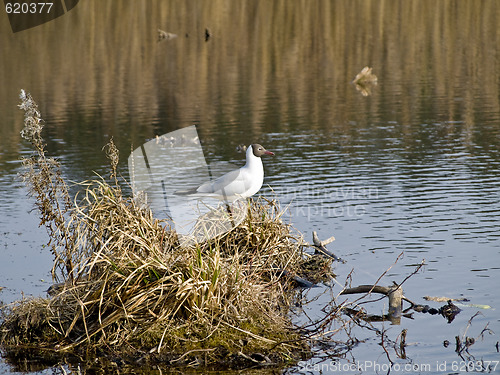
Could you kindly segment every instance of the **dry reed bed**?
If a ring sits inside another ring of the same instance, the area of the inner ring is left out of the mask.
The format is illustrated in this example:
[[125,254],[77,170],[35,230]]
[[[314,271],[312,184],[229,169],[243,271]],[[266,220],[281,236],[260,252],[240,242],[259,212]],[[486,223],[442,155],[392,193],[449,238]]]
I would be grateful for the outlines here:
[[302,237],[292,235],[290,226],[283,223],[280,209],[276,202],[259,200],[249,205],[247,217],[238,227],[221,237],[209,240],[188,248],[180,246],[176,235],[163,221],[154,218],[151,212],[123,196],[116,177],[118,152],[111,141],[107,148],[112,167],[110,183],[102,179],[85,183],[82,196],[71,202],[66,185],[60,174],[58,162],[46,156],[41,135],[42,121],[36,105],[29,94],[22,92],[20,107],[25,110],[25,127],[21,135],[31,142],[35,150],[34,156],[24,160],[26,171],[24,178],[36,202],[51,239],[50,245],[55,259],[52,272],[55,279],[61,282],[49,298],[23,299],[3,311],[3,321],[0,328],[0,345],[5,352],[32,349],[52,355],[56,353],[117,356],[127,361],[159,361],[175,365],[224,363],[235,364],[243,361],[286,362],[308,354],[308,345],[294,329],[287,315],[289,300],[293,295],[290,280],[282,277],[279,270],[285,269],[291,273],[300,272],[304,260]]

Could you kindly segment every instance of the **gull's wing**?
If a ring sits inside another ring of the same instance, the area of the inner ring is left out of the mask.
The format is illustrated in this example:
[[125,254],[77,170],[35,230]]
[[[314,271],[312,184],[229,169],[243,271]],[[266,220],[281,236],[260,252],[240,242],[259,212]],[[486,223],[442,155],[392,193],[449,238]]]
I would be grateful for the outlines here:
[[245,177],[245,173],[241,168],[236,170],[229,172],[213,181],[207,182],[203,184],[195,190],[199,193],[215,194],[228,197],[233,196],[239,196],[248,190],[249,183]]

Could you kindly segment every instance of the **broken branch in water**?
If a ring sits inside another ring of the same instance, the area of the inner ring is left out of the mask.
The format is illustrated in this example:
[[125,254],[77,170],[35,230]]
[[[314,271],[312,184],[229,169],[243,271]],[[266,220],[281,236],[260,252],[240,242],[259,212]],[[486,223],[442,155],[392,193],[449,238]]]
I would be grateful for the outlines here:
[[320,253],[328,257],[333,259],[333,260],[345,263],[346,261],[338,257],[326,248],[325,246],[329,244],[335,240],[335,237],[333,236],[323,241],[320,240],[316,232],[317,231],[313,231],[313,244],[307,243],[303,244],[306,246],[314,248],[316,253]]
[[[412,276],[418,272],[422,268],[425,263],[425,259],[400,283],[393,282],[393,285],[388,287],[377,285],[381,279],[398,261],[403,254],[403,252],[399,254],[399,255],[393,265],[390,266],[377,280],[374,285],[362,285],[352,288],[346,288],[339,293],[339,295],[346,294],[365,294],[352,303],[356,303],[372,293],[377,293],[385,295],[389,298],[389,310],[388,317],[391,319],[399,318],[401,313],[405,313],[412,309],[415,311],[433,314],[440,314],[450,322],[453,321],[454,318],[461,310],[450,301],[439,309],[431,308],[427,305],[423,306],[415,303],[403,295],[402,285]],[[411,307],[402,312],[402,302],[403,300],[410,303]],[[363,301],[358,304],[361,304],[375,301]],[[370,317],[371,320],[377,317]]]
[[389,316],[401,316],[403,293],[401,286],[394,283],[394,285],[389,287],[385,287],[377,285],[362,285],[357,287],[345,289],[339,294],[343,294],[341,295],[350,294],[364,293],[368,294],[373,293],[378,293],[386,295],[389,299]]

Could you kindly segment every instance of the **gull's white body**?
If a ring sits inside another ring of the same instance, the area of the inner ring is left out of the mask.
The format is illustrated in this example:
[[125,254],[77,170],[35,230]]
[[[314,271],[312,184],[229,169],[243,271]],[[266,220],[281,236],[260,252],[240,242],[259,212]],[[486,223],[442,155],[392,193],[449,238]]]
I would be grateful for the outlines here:
[[230,172],[212,181],[207,182],[195,189],[187,193],[195,197],[211,197],[223,200],[232,201],[237,199],[250,197],[257,193],[262,186],[264,178],[264,172],[263,165],[260,155],[274,155],[273,153],[266,150],[261,146],[257,144],[253,144],[247,148],[246,155],[246,164],[242,167],[236,170]]

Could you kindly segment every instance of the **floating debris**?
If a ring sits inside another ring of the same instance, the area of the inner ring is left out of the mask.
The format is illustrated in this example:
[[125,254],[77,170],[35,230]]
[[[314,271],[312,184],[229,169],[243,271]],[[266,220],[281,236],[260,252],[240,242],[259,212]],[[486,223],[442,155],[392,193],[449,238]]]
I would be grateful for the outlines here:
[[[424,296],[423,298],[428,301],[443,302],[453,301],[456,302],[469,302],[470,300],[466,298],[456,298],[440,297]],[[457,306],[466,307],[485,309],[489,309],[493,308],[489,305],[481,304],[476,304],[470,303],[466,304],[462,303],[457,303]]]
[[362,69],[361,73],[358,73],[352,82],[356,88],[363,96],[367,96],[371,95],[371,91],[374,86],[376,86],[378,81],[377,76],[372,73],[372,68],[367,66]]
[[176,34],[167,32],[160,29],[158,29],[158,41],[167,40],[173,39],[178,37],[178,35]]
[[425,296],[422,298],[428,301],[441,302],[455,301],[456,302],[467,302],[470,301],[466,298],[452,298],[441,296],[443,297]]
[[240,153],[245,153],[247,149],[247,146],[243,144],[241,144],[236,147],[236,151]]
[[212,34],[209,28],[205,28],[205,40],[206,42],[211,38]]
[[451,323],[454,319],[456,315],[460,313],[461,309],[454,305],[451,300],[447,300],[447,305],[443,306],[439,309],[439,313],[445,318],[448,320],[448,323]]

